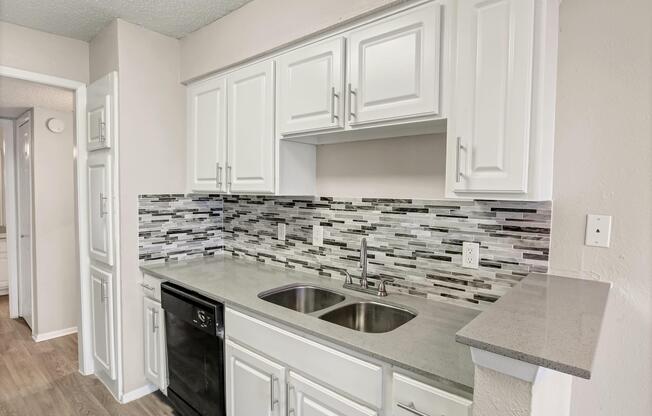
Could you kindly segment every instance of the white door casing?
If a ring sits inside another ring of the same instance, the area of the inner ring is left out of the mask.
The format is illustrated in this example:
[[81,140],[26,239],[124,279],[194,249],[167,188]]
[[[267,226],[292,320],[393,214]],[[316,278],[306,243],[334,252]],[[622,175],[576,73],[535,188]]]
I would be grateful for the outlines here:
[[227,153],[227,106],[226,78],[214,78],[189,86],[187,91],[188,133],[188,188],[193,191],[209,191],[222,192],[226,191],[226,182],[225,177]]
[[343,115],[344,111],[344,88],[345,38],[337,37],[326,41],[309,45],[295,50],[280,56],[277,61],[278,69],[279,131],[284,135],[303,132],[337,128],[342,128],[344,124]]
[[106,372],[112,380],[116,380],[115,351],[114,345],[113,294],[113,277],[110,273],[91,265],[90,272],[92,292],[91,297],[91,304],[93,328],[93,353],[96,365]]
[[89,254],[92,259],[113,266],[113,199],[112,176],[111,155],[109,151],[96,151],[89,154],[87,163],[89,222]]
[[440,110],[440,81],[441,17],[441,4],[433,2],[353,31],[349,34],[347,108],[347,119],[350,126],[417,116],[437,115]]
[[275,162],[274,105],[274,61],[265,61],[239,70],[229,75],[227,80],[228,96],[228,154],[227,179],[230,192],[244,192],[273,193],[275,189]]
[[455,87],[456,109],[453,135],[449,135],[448,145],[455,151],[455,191],[519,193],[527,192],[533,69],[535,0],[461,0],[458,4],[458,55]]
[[33,129],[32,112],[31,110],[17,119],[16,140],[17,176],[16,174],[17,188],[18,222],[18,270],[19,314],[33,330],[33,276],[34,272],[33,229],[33,165]]

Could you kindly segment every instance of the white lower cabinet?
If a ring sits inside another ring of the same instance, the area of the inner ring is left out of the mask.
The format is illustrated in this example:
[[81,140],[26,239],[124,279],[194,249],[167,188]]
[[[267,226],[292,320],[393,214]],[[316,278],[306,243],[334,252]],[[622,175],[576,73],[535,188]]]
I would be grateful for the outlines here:
[[441,415],[450,416],[471,416],[472,412],[472,403],[471,401],[436,388],[412,379],[403,375],[395,373],[393,376],[393,388],[392,415],[397,416],[437,416]]
[[165,325],[163,312],[160,302],[144,296],[144,313],[143,313],[145,353],[145,370],[146,378],[160,389],[165,391],[167,384],[165,346]]
[[112,380],[116,380],[115,351],[114,339],[113,296],[112,291],[113,281],[112,274],[96,267],[91,266],[90,270],[91,284],[91,307],[93,327],[93,354],[96,366],[102,369]]
[[227,412],[228,416],[239,416],[262,415],[276,416],[285,415],[285,371],[284,367],[245,348],[232,341],[226,341],[226,390]]
[[291,371],[288,383],[288,414],[295,414],[298,416],[373,416],[378,415],[378,412],[348,399],[329,389],[305,378]]

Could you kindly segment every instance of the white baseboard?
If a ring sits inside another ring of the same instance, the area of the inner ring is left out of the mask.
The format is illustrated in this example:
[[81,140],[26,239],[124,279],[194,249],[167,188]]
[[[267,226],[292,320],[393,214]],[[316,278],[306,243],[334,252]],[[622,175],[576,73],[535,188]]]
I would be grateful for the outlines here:
[[8,286],[8,282],[0,282],[0,296],[5,295],[7,295],[9,290]]
[[35,334],[31,336],[35,342],[40,342],[60,337],[72,334],[77,333],[77,327],[73,327],[41,334]]
[[123,394],[122,397],[121,403],[125,404],[132,401],[140,398],[159,390],[159,388],[152,384],[148,384],[141,387]]

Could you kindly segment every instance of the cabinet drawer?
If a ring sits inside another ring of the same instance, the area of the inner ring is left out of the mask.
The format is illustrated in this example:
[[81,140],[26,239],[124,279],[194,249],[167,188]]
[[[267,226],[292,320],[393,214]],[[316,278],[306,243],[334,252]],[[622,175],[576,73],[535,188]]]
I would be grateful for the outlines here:
[[394,416],[471,416],[472,402],[466,399],[438,389],[399,374],[394,374],[393,379],[393,393],[392,408]]
[[227,308],[225,315],[227,337],[241,342],[322,382],[378,408],[382,407],[382,368],[378,366],[359,359],[256,319],[236,311]]
[[143,274],[143,281],[140,283],[144,296],[151,298],[160,302],[161,300],[161,287],[162,279],[157,278],[147,274]]

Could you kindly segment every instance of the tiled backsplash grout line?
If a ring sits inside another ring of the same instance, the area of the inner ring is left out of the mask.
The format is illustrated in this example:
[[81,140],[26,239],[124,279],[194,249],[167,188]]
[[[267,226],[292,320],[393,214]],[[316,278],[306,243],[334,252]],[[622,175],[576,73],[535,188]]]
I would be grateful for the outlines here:
[[[360,239],[365,236],[369,241],[369,270],[372,275],[393,279],[392,289],[420,296],[480,307],[494,301],[528,273],[547,271],[550,240],[551,202],[485,201],[444,201],[361,198],[304,198],[237,195],[145,195],[140,197],[139,255],[142,262],[174,261],[215,254],[223,250],[239,257],[334,278],[342,278],[342,269],[357,276]],[[462,241],[475,241],[481,245],[480,269],[465,269],[460,267]],[[324,226],[324,247],[312,246],[312,229],[314,225]],[[276,237],[278,223],[286,223],[286,240],[281,242]]]

